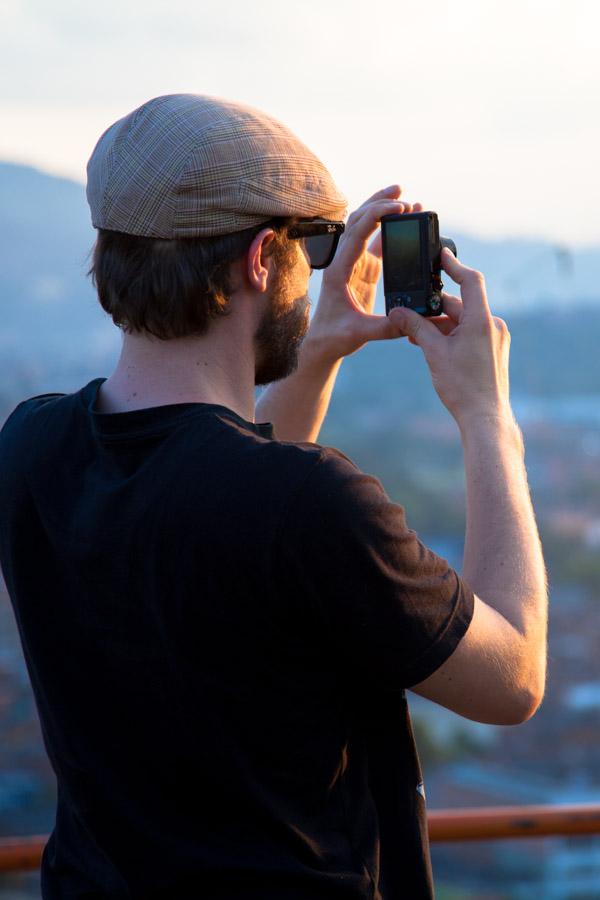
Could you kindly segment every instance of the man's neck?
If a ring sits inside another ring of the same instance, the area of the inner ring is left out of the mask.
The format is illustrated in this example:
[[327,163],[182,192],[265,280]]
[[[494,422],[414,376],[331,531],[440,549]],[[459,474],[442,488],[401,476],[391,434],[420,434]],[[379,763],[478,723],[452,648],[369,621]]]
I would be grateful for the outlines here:
[[162,405],[201,402],[222,405],[231,409],[248,421],[254,422],[255,408],[255,360],[251,351],[241,352],[239,346],[230,341],[214,341],[203,337],[185,338],[162,341],[124,334],[120,359],[114,371],[101,386],[96,400],[96,410],[100,412],[122,412]]

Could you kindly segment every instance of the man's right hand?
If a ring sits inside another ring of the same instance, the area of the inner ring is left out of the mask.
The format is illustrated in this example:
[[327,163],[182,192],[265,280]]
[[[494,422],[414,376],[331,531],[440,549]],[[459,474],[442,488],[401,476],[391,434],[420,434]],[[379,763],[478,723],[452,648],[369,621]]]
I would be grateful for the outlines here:
[[448,248],[444,248],[441,257],[443,270],[461,287],[461,298],[447,294],[443,295],[444,316],[439,318],[426,318],[407,308],[394,308],[388,315],[424,353],[436,391],[463,431],[472,420],[488,417],[512,420],[509,399],[508,364],[510,336],[504,320],[492,316],[487,302],[484,277],[481,273],[462,265]]

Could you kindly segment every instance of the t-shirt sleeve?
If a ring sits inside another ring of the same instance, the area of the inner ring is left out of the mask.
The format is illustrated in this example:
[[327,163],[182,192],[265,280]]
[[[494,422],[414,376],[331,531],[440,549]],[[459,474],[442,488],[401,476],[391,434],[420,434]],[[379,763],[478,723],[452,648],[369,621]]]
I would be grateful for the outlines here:
[[407,527],[403,508],[389,499],[379,480],[360,471],[348,458],[334,448],[325,448],[289,501],[274,546],[273,561],[275,578],[283,591],[285,584],[320,632],[341,664],[354,674],[392,690],[410,687],[430,676],[452,654],[472,621],[474,594],[448,563],[421,543],[414,532]]

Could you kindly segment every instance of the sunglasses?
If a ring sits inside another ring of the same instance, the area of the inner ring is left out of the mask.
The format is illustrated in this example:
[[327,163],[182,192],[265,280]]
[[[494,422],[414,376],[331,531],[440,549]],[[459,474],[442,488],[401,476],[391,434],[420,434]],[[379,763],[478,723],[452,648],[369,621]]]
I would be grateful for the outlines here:
[[332,262],[341,236],[345,229],[344,223],[320,218],[297,222],[290,226],[287,231],[288,237],[302,240],[303,246],[308,256],[311,269],[324,269]]

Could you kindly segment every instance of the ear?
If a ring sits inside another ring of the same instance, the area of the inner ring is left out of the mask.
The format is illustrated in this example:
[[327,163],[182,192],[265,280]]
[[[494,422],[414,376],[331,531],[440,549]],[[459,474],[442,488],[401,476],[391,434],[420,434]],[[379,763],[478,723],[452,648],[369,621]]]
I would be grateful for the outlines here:
[[249,248],[247,255],[247,275],[251,286],[256,290],[262,293],[267,292],[268,278],[271,269],[272,261],[267,249],[274,237],[274,230],[266,228],[258,233],[253,240]]

